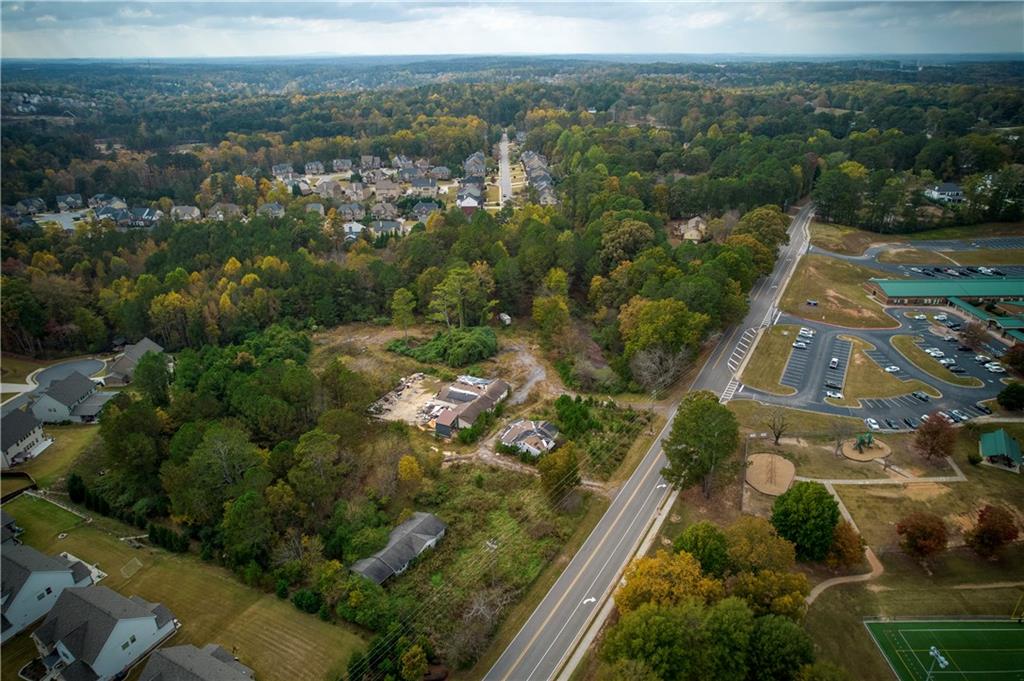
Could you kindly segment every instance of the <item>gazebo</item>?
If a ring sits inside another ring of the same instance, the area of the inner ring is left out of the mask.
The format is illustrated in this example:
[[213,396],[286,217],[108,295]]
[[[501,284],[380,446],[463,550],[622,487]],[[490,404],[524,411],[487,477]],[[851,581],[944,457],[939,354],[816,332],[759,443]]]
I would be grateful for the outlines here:
[[1003,429],[982,434],[979,443],[979,451],[985,462],[991,465],[1003,468],[1019,473],[1024,459],[1019,445],[1016,440]]

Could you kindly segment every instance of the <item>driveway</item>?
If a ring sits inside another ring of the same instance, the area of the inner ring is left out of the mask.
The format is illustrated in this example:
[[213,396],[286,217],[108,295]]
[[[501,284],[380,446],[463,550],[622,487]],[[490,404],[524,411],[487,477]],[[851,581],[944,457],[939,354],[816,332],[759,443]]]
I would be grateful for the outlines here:
[[76,371],[86,376],[92,376],[102,370],[105,365],[103,360],[91,358],[77,358],[56,364],[40,370],[30,377],[36,384],[34,388],[4,403],[0,409],[0,414],[5,415],[29,402],[32,395],[42,391],[54,381],[62,379]]

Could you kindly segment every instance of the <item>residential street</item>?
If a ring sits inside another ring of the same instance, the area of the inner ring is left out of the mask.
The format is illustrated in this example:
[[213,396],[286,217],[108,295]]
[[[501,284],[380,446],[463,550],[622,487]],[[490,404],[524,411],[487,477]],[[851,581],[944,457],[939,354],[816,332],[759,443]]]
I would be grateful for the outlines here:
[[509,156],[509,149],[510,143],[507,133],[503,133],[500,145],[499,177],[500,201],[502,205],[507,201],[512,200],[512,193],[511,172]]
[[37,372],[32,378],[36,384],[32,389],[9,400],[0,407],[0,413],[5,414],[28,403],[31,395],[46,388],[52,382],[66,377],[76,370],[86,376],[91,376],[103,369],[104,364],[102,360],[90,358],[80,358],[67,361],[47,367]]
[[[561,668],[618,582],[623,569],[648,530],[660,506],[671,491],[659,474],[666,462],[662,454],[662,442],[669,432],[670,419],[633,474],[619,491],[605,514],[555,584],[484,678],[492,680],[524,681],[550,679],[572,670]],[[783,249],[772,275],[752,290],[750,311],[742,324],[726,332],[695,382],[693,389],[710,389],[719,394],[733,383],[730,363],[744,333],[750,327],[756,328],[774,315],[779,296],[800,254],[806,249],[811,208],[806,206],[794,220],[790,229],[790,244]]]

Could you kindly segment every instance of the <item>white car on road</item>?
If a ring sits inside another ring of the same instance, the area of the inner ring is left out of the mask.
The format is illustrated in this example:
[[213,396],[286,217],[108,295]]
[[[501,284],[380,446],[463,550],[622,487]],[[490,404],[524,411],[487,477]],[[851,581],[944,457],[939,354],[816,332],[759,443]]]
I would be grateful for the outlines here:
[[956,364],[956,360],[952,358],[941,358],[943,359],[939,359],[939,363],[943,365],[944,366],[949,366],[955,364]]
[[839,400],[843,399],[843,394],[840,392],[832,390],[828,390],[826,393],[826,397],[834,399],[839,399]]
[[887,373],[896,373],[901,371],[900,367],[893,365],[892,365],[885,367],[884,370]]

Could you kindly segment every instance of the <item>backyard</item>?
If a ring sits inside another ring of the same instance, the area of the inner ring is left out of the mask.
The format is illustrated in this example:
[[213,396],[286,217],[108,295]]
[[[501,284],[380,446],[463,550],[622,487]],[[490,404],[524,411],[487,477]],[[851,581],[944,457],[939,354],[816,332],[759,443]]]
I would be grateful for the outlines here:
[[[295,609],[290,603],[244,585],[230,572],[192,556],[175,555],[157,548],[132,548],[110,532],[90,524],[48,502],[23,495],[4,507],[25,530],[22,541],[48,554],[67,551],[109,573],[102,583],[118,592],[165,604],[183,624],[172,644],[192,643],[200,647],[213,641],[232,651],[264,681],[296,679],[295,669],[282,665],[281,660],[302,660],[304,678],[337,680],[352,652],[366,645],[360,633],[349,627],[328,624]],[[36,653],[27,634],[22,634],[3,646],[2,678],[15,679],[17,670]],[[136,535],[139,531],[103,518],[102,525],[125,535]]]

